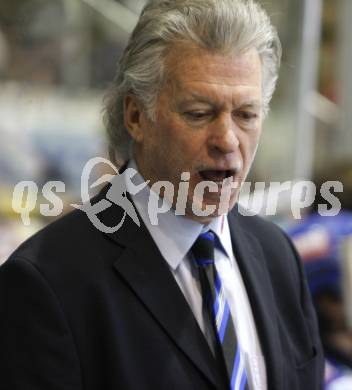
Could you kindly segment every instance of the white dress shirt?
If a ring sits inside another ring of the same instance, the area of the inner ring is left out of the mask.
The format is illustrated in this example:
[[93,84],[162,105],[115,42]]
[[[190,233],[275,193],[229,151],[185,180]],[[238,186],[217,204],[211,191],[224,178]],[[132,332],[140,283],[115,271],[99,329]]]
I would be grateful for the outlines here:
[[[152,225],[148,213],[148,203],[150,197],[158,197],[147,185],[143,190],[132,196],[133,201],[143,221],[174,276],[211,348],[211,330],[203,315],[203,310],[201,289],[196,268],[190,260],[190,250],[200,233],[211,229],[218,237],[224,250],[215,247],[215,263],[216,269],[221,279],[225,295],[228,301],[242,355],[244,359],[248,378],[248,383],[251,390],[267,390],[266,372],[265,363],[251,307],[243,280],[233,253],[230,233],[227,216],[216,217],[210,224],[204,225],[183,216],[175,215],[172,209],[166,212],[158,214],[158,225]],[[137,185],[145,181],[140,174],[136,174],[131,181]],[[138,170],[135,160],[131,160],[128,167]],[[129,186],[127,181],[127,191]]]

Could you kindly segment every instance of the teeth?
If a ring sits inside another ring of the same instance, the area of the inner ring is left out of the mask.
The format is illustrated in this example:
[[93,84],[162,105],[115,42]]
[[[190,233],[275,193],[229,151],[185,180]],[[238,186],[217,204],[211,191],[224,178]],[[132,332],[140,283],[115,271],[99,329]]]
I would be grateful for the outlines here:
[[219,182],[223,181],[226,178],[229,171],[217,170],[204,170],[206,171],[201,171],[200,173],[203,179],[210,181]]

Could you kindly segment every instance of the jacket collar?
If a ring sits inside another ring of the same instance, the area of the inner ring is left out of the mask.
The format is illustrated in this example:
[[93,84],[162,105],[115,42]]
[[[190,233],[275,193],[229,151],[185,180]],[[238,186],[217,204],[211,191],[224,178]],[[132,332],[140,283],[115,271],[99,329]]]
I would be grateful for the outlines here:
[[237,262],[243,278],[250,301],[265,359],[267,372],[268,389],[273,390],[282,390],[282,353],[276,312],[275,299],[271,284],[270,277],[266,263],[268,259],[265,258],[261,245],[252,232],[242,228],[240,222],[240,218],[253,218],[251,217],[243,217],[239,215],[237,206],[228,216],[233,246]]

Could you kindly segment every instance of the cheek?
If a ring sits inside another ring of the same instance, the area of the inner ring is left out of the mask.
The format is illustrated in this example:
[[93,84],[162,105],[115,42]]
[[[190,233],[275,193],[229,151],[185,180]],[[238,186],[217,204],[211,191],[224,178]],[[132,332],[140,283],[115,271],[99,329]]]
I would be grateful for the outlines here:
[[251,134],[248,136],[244,142],[244,145],[246,156],[247,159],[252,160],[252,159],[254,156],[258,146],[260,136],[260,132],[256,132],[255,134]]
[[206,146],[206,143],[201,136],[201,134],[195,134],[194,130],[190,131],[183,126],[174,126],[164,129],[167,135],[166,139],[160,146],[164,145],[165,149],[165,154],[168,159],[172,161],[179,166],[187,167],[187,169],[191,169],[195,160],[199,159]]
[[164,176],[168,176],[174,179],[174,177],[179,175],[179,172],[185,164],[185,149],[187,145],[186,141],[181,137],[177,128],[169,122],[167,126],[163,124],[156,130],[153,142],[153,149],[149,151],[151,157],[160,171],[164,172]]

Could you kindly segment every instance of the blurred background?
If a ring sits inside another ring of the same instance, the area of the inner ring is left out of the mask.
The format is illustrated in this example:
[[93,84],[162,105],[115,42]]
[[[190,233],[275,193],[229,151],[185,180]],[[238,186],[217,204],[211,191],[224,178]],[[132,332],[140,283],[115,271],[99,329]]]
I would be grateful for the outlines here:
[[[41,188],[48,180],[59,180],[65,183],[65,192],[60,195],[64,201],[64,212],[71,210],[70,203],[80,202],[80,178],[84,164],[93,156],[106,156],[105,136],[101,118],[102,98],[115,73],[117,60],[145,2],[141,0],[18,0],[0,2],[0,265],[19,243],[53,219],[40,217]],[[316,285],[322,280],[323,292],[333,285],[334,295],[331,299],[339,304],[344,323],[342,344],[349,346],[342,366],[352,366],[352,338],[349,333],[351,318],[348,299],[351,246],[348,241],[352,231],[350,214],[352,194],[352,133],[350,127],[352,120],[352,74],[349,67],[352,62],[351,25],[352,0],[262,0],[280,34],[284,51],[280,78],[251,175],[251,180],[271,182],[305,179],[320,183],[326,180],[340,180],[346,188],[340,199],[347,216],[341,219],[315,219],[314,209],[310,210],[303,221],[293,221],[288,207],[283,207],[273,218],[284,227],[294,240],[305,261],[312,293],[319,306]],[[39,190],[37,205],[31,213],[31,224],[26,227],[12,207],[12,198],[15,185],[22,180],[37,182]],[[331,357],[327,387],[337,390],[338,371],[334,371],[336,357]],[[337,312],[328,302],[328,312]]]

